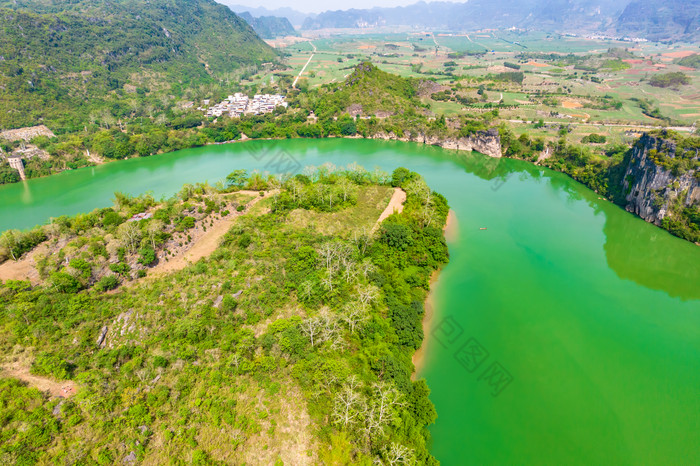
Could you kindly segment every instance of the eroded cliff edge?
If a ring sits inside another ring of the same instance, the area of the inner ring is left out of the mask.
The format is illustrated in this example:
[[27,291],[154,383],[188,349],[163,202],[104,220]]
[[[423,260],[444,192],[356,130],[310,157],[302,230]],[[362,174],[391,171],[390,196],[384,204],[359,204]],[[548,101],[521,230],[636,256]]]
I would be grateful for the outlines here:
[[[626,209],[647,221],[666,228],[677,234],[674,230],[682,227],[692,233],[698,234],[698,214],[700,207],[700,162],[698,156],[698,138],[680,138],[669,132],[645,133],[634,145],[625,158],[624,171],[619,182],[623,191],[618,194],[616,201]],[[697,238],[678,235],[697,242]]]
[[407,131],[400,136],[392,132],[387,133],[383,132],[378,132],[368,138],[374,139],[397,140],[407,142],[417,142],[441,147],[447,149],[472,151],[476,151],[491,157],[499,158],[502,157],[502,150],[500,136],[497,128],[493,128],[486,131],[479,131],[467,137],[443,137],[427,135],[422,132],[411,133]]

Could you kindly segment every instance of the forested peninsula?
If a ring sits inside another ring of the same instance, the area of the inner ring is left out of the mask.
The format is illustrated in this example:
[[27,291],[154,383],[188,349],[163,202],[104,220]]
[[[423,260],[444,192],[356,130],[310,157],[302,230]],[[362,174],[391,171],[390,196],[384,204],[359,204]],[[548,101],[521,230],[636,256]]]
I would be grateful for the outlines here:
[[[0,380],[1,455],[11,463],[82,462],[105,464],[139,461],[149,463],[218,464],[252,461],[270,464],[394,464],[398,461],[437,464],[428,451],[428,427],[437,417],[424,380],[413,381],[411,357],[422,341],[422,318],[431,275],[449,259],[442,229],[449,211],[445,197],[430,190],[418,174],[399,168],[391,176],[353,166],[346,169],[326,166],[284,180],[236,171],[219,190],[207,185],[186,186],[174,197],[165,201],[116,195],[115,205],[71,218],[63,217],[34,230],[30,243],[4,250],[6,254],[32,256],[38,268],[35,282],[8,280],[0,286],[2,370],[12,377]],[[180,247],[227,217],[231,225],[211,254],[192,264],[163,274],[159,267],[177,259]],[[407,193],[403,209],[376,226],[378,214],[396,189]],[[34,388],[39,384],[60,398]]]

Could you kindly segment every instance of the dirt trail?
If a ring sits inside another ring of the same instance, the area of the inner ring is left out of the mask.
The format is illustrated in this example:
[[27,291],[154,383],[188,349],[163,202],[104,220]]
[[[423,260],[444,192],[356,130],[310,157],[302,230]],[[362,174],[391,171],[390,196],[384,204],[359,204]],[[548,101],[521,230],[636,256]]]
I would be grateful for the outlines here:
[[392,197],[387,206],[380,216],[372,230],[375,231],[379,226],[381,222],[387,218],[396,211],[396,212],[400,213],[403,211],[404,203],[407,197],[406,192],[401,189],[397,187],[394,190]]
[[292,88],[295,88],[297,82],[300,78],[312,60],[317,50],[316,46],[310,41],[309,40],[309,44],[313,47],[313,52],[306,63],[295,78],[292,84]]
[[43,377],[33,375],[29,373],[29,369],[17,363],[1,366],[0,377],[15,378],[25,382],[30,386],[38,389],[43,392],[49,392],[50,396],[57,397],[69,398],[76,393],[76,384],[72,381],[63,381],[59,382]]
[[196,262],[200,259],[209,255],[214,252],[218,246],[221,238],[230,228],[237,217],[248,212],[252,206],[261,200],[270,197],[279,191],[266,191],[264,196],[260,197],[258,191],[237,191],[241,194],[252,195],[257,196],[247,204],[245,211],[233,213],[223,219],[218,220],[210,227],[198,238],[194,241],[192,247],[171,258],[166,262],[162,261],[150,271],[149,275],[154,276],[158,276],[182,269],[191,264]]

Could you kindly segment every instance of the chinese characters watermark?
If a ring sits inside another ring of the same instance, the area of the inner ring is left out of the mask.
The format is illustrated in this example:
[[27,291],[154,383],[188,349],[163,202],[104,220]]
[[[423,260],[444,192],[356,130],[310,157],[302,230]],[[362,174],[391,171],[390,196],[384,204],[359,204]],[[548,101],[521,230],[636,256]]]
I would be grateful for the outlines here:
[[[488,364],[484,364],[490,359],[490,352],[473,336],[463,341],[464,329],[453,317],[447,317],[438,323],[431,332],[431,337],[446,349],[457,348],[453,354],[456,361],[469,373],[478,373],[477,381],[486,383],[493,397],[500,395],[510,384],[513,380],[513,376],[500,362],[493,360]],[[459,344],[460,340],[465,342]]]
[[250,154],[254,159],[263,164],[262,169],[274,175],[290,176],[300,172],[302,167],[301,163],[297,159],[284,149],[278,149],[274,146],[270,147],[266,146],[265,147],[246,145]]

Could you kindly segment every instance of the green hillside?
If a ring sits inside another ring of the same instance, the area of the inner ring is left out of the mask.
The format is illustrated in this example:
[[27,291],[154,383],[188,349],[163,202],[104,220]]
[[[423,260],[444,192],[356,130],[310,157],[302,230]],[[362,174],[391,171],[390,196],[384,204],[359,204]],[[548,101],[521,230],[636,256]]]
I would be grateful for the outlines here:
[[113,120],[132,116],[139,106],[163,108],[163,98],[174,100],[190,96],[197,86],[214,83],[242,66],[273,60],[277,56],[245,22],[226,7],[209,0],[134,0],[62,2],[39,0],[0,1],[0,126],[6,128],[32,125],[42,121],[56,130],[77,128],[106,111]]
[[[62,217],[32,233],[5,232],[0,238],[0,256],[20,255],[15,239],[27,235],[36,243],[54,253],[38,264],[41,284],[9,280],[0,284],[0,456],[9,464],[169,464],[186,465],[263,464],[381,464],[438,464],[429,453],[429,425],[437,418],[425,380],[412,380],[412,355],[423,339],[421,323],[431,274],[449,259],[442,230],[449,208],[444,197],[431,191],[418,174],[397,168],[393,177],[356,168],[338,171],[326,166],[310,176],[298,175],[282,184],[276,179],[238,171],[228,178],[232,188],[221,191],[207,185],[185,186],[176,198],[158,203],[148,196],[134,199],[118,194],[114,206],[71,218]],[[215,251],[193,264],[164,273],[182,254],[182,249],[218,224],[230,225]],[[404,187],[408,195],[404,211],[386,218],[375,235],[369,233],[394,190],[388,183]],[[132,222],[126,220],[140,212],[151,212],[154,217]],[[49,388],[63,394],[63,400],[39,391]],[[242,185],[255,192],[230,192]]]
[[315,110],[319,116],[324,116],[342,113],[348,110],[365,115],[373,115],[377,113],[394,115],[416,110],[421,104],[417,97],[417,81],[405,78],[382,71],[369,62],[358,64],[343,83],[325,86],[320,92],[320,98]]

